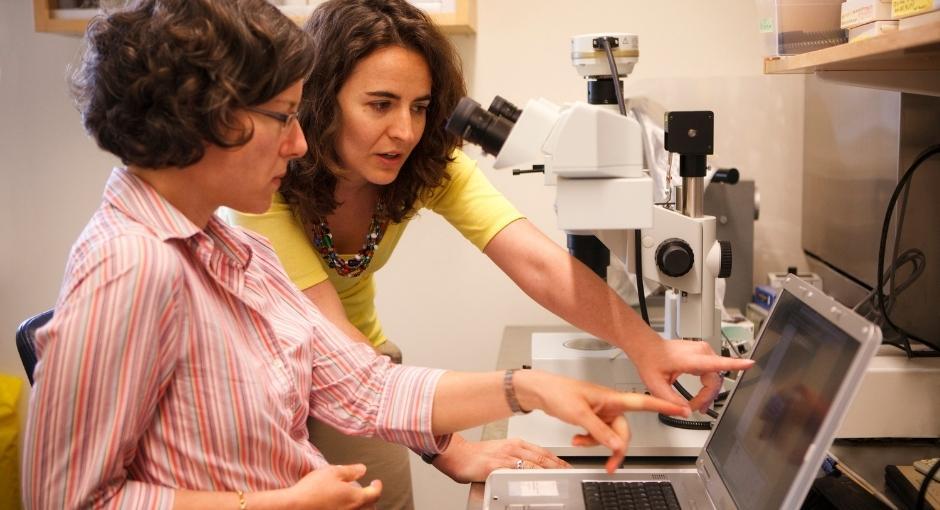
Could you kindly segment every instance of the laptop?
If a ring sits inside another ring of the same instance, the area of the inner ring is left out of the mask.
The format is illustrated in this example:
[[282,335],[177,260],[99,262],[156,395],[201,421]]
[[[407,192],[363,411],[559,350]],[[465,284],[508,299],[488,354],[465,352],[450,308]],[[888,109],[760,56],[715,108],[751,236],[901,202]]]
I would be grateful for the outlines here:
[[730,509],[787,509],[800,507],[818,471],[840,423],[881,340],[880,329],[810,285],[791,275],[785,282],[751,352],[756,365],[741,375],[692,469],[621,469],[610,475],[600,469],[536,470],[497,470],[487,478],[484,494],[484,510],[565,510],[633,508],[621,503],[651,497],[655,503],[635,508]]

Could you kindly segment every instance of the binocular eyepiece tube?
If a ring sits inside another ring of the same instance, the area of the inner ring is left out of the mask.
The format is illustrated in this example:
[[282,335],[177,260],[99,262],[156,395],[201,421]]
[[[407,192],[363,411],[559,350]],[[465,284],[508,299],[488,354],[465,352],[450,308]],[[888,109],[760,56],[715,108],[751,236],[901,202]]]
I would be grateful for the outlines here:
[[499,153],[509,134],[522,111],[510,102],[496,95],[488,110],[483,109],[480,104],[468,97],[462,98],[449,118],[445,126],[447,131],[462,138],[466,141],[480,146],[485,153],[495,156]]

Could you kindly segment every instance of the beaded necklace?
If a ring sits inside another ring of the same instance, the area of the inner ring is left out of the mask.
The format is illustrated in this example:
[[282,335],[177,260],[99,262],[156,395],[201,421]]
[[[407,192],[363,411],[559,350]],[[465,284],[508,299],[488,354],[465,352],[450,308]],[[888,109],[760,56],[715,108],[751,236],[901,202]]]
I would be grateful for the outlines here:
[[356,255],[346,261],[336,253],[332,234],[326,222],[322,221],[311,226],[312,235],[314,245],[330,268],[334,269],[340,276],[352,278],[358,276],[364,272],[369,265],[376,249],[384,234],[388,221],[379,221],[377,215],[380,211],[380,206],[376,206],[376,210],[371,219],[369,231],[366,236],[363,246]]

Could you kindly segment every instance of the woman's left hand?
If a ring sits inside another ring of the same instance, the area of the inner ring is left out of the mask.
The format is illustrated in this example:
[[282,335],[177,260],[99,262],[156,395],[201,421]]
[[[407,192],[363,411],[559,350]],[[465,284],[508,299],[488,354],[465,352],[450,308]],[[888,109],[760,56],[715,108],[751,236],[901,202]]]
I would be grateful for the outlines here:
[[448,448],[432,462],[435,467],[458,483],[482,482],[494,469],[522,467],[526,469],[541,468],[551,469],[570,468],[569,464],[542,447],[527,442],[520,439],[512,439],[469,442],[463,439],[458,435],[454,435]]
[[[754,360],[718,356],[706,342],[685,340],[664,340],[650,330],[646,341],[636,341],[628,355],[637,368],[640,376],[652,395],[668,400],[679,405],[688,406],[695,411],[702,411],[710,406],[722,388],[723,378],[719,372],[745,370],[753,366]],[[693,399],[687,402],[671,387],[677,378],[685,373],[699,376],[702,386]]]

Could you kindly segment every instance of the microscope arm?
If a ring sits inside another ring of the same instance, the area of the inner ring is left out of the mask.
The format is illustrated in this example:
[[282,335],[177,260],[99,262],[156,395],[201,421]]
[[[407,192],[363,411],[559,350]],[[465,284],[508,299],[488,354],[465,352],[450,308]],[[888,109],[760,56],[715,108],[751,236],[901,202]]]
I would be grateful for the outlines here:
[[[715,298],[715,279],[727,269],[727,260],[722,258],[722,246],[715,240],[716,226],[714,217],[691,218],[674,211],[653,205],[653,227],[641,229],[643,280],[658,282],[675,292],[673,296],[667,295],[664,335],[670,338],[705,339],[716,352],[720,349],[720,337]],[[634,230],[605,230],[596,232],[597,237],[611,250],[611,254],[623,263],[631,273],[636,273]],[[688,250],[690,267],[684,275],[674,277],[667,275],[662,266],[684,256],[683,250]]]
[[702,374],[703,388],[692,402],[693,407],[707,404],[720,386],[720,380],[714,372],[733,369],[734,360],[716,357],[706,344],[698,342],[665,341],[645,324],[639,316],[602,280],[583,264],[575,259],[527,220],[518,220],[504,228],[485,248],[484,253],[528,295],[538,303],[576,327],[623,349],[636,364],[645,383],[653,395],[684,405],[684,400],[670,388],[671,382],[682,373]]

